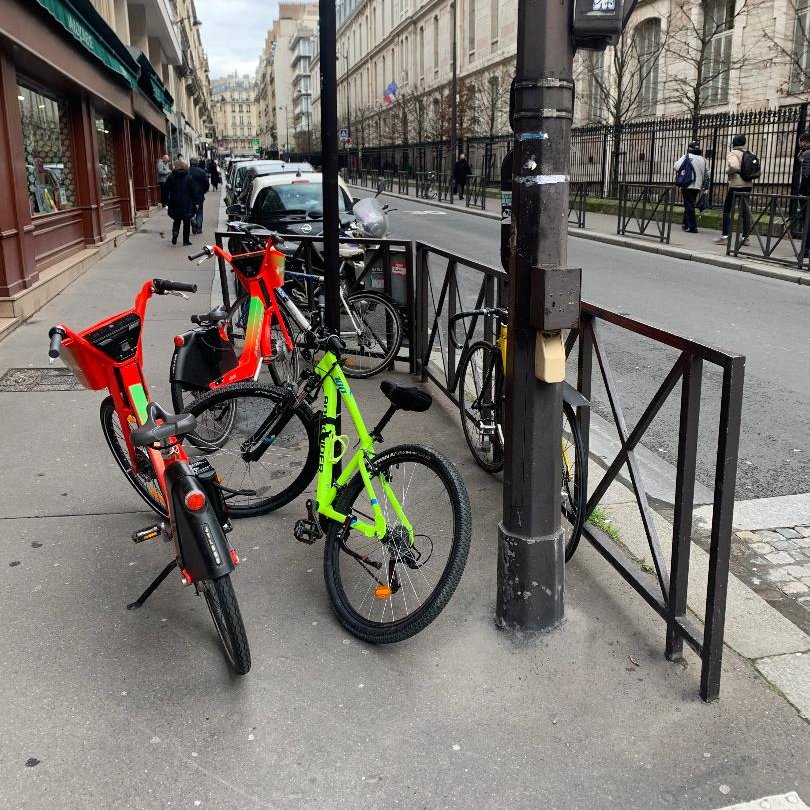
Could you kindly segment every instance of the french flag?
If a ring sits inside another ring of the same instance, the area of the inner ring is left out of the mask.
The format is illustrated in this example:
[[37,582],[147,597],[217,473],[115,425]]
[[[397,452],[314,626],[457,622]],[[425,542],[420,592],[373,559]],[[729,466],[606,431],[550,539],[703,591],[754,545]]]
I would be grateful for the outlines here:
[[396,99],[396,94],[399,88],[396,82],[392,81],[385,90],[383,100],[386,105],[391,106],[393,105]]

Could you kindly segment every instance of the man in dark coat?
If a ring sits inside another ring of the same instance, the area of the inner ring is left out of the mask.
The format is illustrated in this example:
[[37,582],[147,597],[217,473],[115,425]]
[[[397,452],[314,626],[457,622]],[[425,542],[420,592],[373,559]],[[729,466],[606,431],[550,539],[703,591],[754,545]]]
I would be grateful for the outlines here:
[[183,245],[191,245],[190,238],[190,227],[195,208],[195,191],[194,182],[189,174],[187,164],[180,159],[174,162],[174,169],[166,182],[167,205],[169,217],[173,220],[172,235],[172,244],[176,244],[180,229],[181,221],[183,226]]
[[219,172],[219,168],[215,159],[213,158],[208,160],[207,167],[212,187],[216,191],[221,181]]
[[209,188],[209,180],[205,169],[201,167],[199,159],[195,157],[190,160],[191,166],[189,174],[194,185],[195,197],[194,195],[195,209],[192,219],[192,230],[194,234],[202,234],[203,216],[203,207],[205,195]]
[[472,170],[463,152],[459,157],[454,166],[453,170],[454,192],[457,191],[459,198],[463,198],[467,179],[472,174]]

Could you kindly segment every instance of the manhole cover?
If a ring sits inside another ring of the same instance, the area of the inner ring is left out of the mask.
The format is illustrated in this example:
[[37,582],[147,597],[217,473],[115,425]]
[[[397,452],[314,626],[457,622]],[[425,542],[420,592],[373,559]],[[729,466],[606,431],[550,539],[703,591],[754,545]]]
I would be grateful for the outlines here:
[[0,377],[0,392],[36,392],[81,390],[85,387],[77,380],[70,369],[62,367],[47,368],[11,368]]

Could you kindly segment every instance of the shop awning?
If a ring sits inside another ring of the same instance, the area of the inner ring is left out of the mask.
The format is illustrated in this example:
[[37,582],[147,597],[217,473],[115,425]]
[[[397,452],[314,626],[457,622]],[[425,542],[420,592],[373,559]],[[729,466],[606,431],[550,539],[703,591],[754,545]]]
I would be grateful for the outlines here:
[[159,76],[146,56],[141,50],[134,46],[129,46],[128,50],[140,69],[138,85],[142,92],[169,116],[173,110],[173,98],[166,88]]
[[116,73],[132,87],[136,87],[139,69],[126,47],[118,38],[115,33],[87,0],[34,0],[38,4],[49,12],[76,40],[82,46],[111,70]]

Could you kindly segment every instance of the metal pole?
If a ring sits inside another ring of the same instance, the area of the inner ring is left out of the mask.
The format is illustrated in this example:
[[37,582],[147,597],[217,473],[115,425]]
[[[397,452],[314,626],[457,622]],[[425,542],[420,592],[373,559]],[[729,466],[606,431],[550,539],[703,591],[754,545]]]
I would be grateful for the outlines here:
[[336,6],[333,0],[319,0],[320,25],[319,29],[321,72],[321,124],[324,230],[323,234],[325,273],[324,283],[325,293],[325,316],[327,329],[339,332],[339,255],[338,164],[337,89]]
[[564,544],[561,526],[561,467],[562,382],[564,374],[563,321],[554,312],[578,319],[579,290],[574,271],[566,271],[568,178],[573,94],[573,47],[569,28],[573,0],[519,0],[516,71],[509,114],[515,137],[513,159],[511,251],[509,281],[509,331],[506,369],[505,444],[503,519],[499,527],[496,612],[499,625],[508,630],[537,631],[555,627],[564,616]]
[[451,91],[451,118],[450,141],[449,170],[452,172],[457,156],[457,2],[451,3],[453,32],[452,37],[452,68]]

